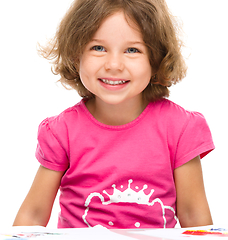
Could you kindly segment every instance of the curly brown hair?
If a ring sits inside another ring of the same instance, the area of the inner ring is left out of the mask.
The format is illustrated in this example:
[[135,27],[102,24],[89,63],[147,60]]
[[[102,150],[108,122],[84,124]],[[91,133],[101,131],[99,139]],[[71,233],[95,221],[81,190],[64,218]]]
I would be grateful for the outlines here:
[[52,70],[54,74],[60,74],[61,78],[60,81],[65,87],[70,86],[70,88],[76,89],[81,97],[88,98],[95,96],[85,88],[80,79],[78,70],[80,62],[80,58],[86,46],[91,40],[93,36],[100,26],[103,20],[118,11],[123,11],[126,17],[136,23],[141,31],[143,39],[148,49],[150,63],[152,70],[155,74],[151,79],[150,83],[143,92],[143,96],[149,101],[154,101],[169,96],[169,87],[173,84],[175,84],[185,77],[187,68],[181,52],[182,44],[177,33],[179,29],[176,21],[169,11],[165,0],[75,0],[66,14],[60,23],[55,36],[45,47],[40,47],[39,52],[45,58],[52,61],[53,66]]

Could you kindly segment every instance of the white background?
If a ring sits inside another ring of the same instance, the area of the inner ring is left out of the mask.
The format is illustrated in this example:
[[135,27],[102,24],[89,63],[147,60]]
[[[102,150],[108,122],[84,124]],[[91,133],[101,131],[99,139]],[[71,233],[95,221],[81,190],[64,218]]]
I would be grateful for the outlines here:
[[[16,0],[6,1],[0,0],[0,54],[1,58],[0,67],[0,103],[1,109],[0,114],[0,159],[1,163],[0,176],[0,229],[11,226],[18,210],[31,185],[37,169],[39,165],[34,156],[36,145],[37,128],[40,122],[45,118],[59,113],[66,108],[77,103],[80,99],[75,91],[65,90],[60,84],[56,84],[58,77],[52,74],[48,62],[37,55],[36,48],[37,42],[45,43],[46,39],[52,37],[61,18],[73,0]],[[187,77],[180,83],[171,88],[171,94],[170,99],[189,110],[194,110],[203,113],[207,120],[212,132],[216,150],[211,153],[202,161],[206,191],[213,218],[215,224],[228,226],[228,190],[228,159],[227,155],[228,143],[227,139],[228,131],[227,91],[228,85],[228,59],[227,6],[227,0],[166,0],[171,10],[180,20],[183,26],[185,45],[184,55],[188,57],[187,62],[189,68]],[[56,201],[49,227],[56,227],[58,211],[58,201]]]

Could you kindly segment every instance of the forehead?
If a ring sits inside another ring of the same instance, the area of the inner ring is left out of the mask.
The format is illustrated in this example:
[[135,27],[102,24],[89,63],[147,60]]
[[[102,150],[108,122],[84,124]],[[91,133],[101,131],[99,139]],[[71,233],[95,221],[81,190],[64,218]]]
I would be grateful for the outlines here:
[[106,20],[105,18],[96,32],[93,38],[113,38],[121,40],[125,40],[127,39],[133,41],[143,41],[141,32],[139,28],[131,19],[126,17],[124,13],[121,11],[114,13],[106,18]]

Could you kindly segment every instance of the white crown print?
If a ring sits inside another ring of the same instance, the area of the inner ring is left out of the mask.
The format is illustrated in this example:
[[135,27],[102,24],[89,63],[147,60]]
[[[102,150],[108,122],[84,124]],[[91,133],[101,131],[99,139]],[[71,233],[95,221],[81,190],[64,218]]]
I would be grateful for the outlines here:
[[[122,192],[116,188],[116,186],[114,183],[112,186],[114,190],[112,195],[108,194],[104,189],[103,193],[107,195],[110,199],[108,202],[104,202],[102,203],[106,205],[112,203],[128,203],[147,204],[147,205],[149,204],[149,200],[151,196],[154,192],[154,189],[152,189],[150,193],[147,196],[143,191],[149,187],[146,185],[144,185],[142,189],[139,192],[135,191],[131,188],[131,184],[133,181],[131,178],[128,182],[128,188]],[[137,186],[136,188],[138,188]]]
[[[117,189],[115,184],[112,185],[112,186],[114,190],[112,195],[107,193],[105,189],[103,192],[103,193],[107,195],[109,197],[109,201],[104,201],[104,197],[101,194],[97,193],[93,193],[89,195],[85,203],[86,208],[89,204],[92,198],[96,196],[100,198],[102,202],[102,204],[107,205],[113,203],[133,203],[151,205],[151,204],[149,201],[150,198],[154,192],[154,189],[152,189],[150,193],[147,196],[143,191],[149,187],[146,185],[144,185],[142,189],[139,191],[134,191],[131,187],[131,183],[134,181],[131,179],[129,180],[128,181],[128,188],[125,190],[123,192]],[[138,189],[138,187],[135,188]]]

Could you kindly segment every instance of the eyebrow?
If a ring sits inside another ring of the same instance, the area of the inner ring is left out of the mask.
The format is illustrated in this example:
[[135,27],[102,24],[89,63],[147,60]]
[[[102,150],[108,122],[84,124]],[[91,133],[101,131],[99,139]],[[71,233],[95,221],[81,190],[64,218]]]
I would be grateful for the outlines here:
[[[140,44],[145,46],[145,43],[141,41],[128,41],[127,44],[132,44],[132,45],[136,44]],[[91,42],[102,42],[100,43],[105,42],[105,40],[99,39],[92,39]]]

